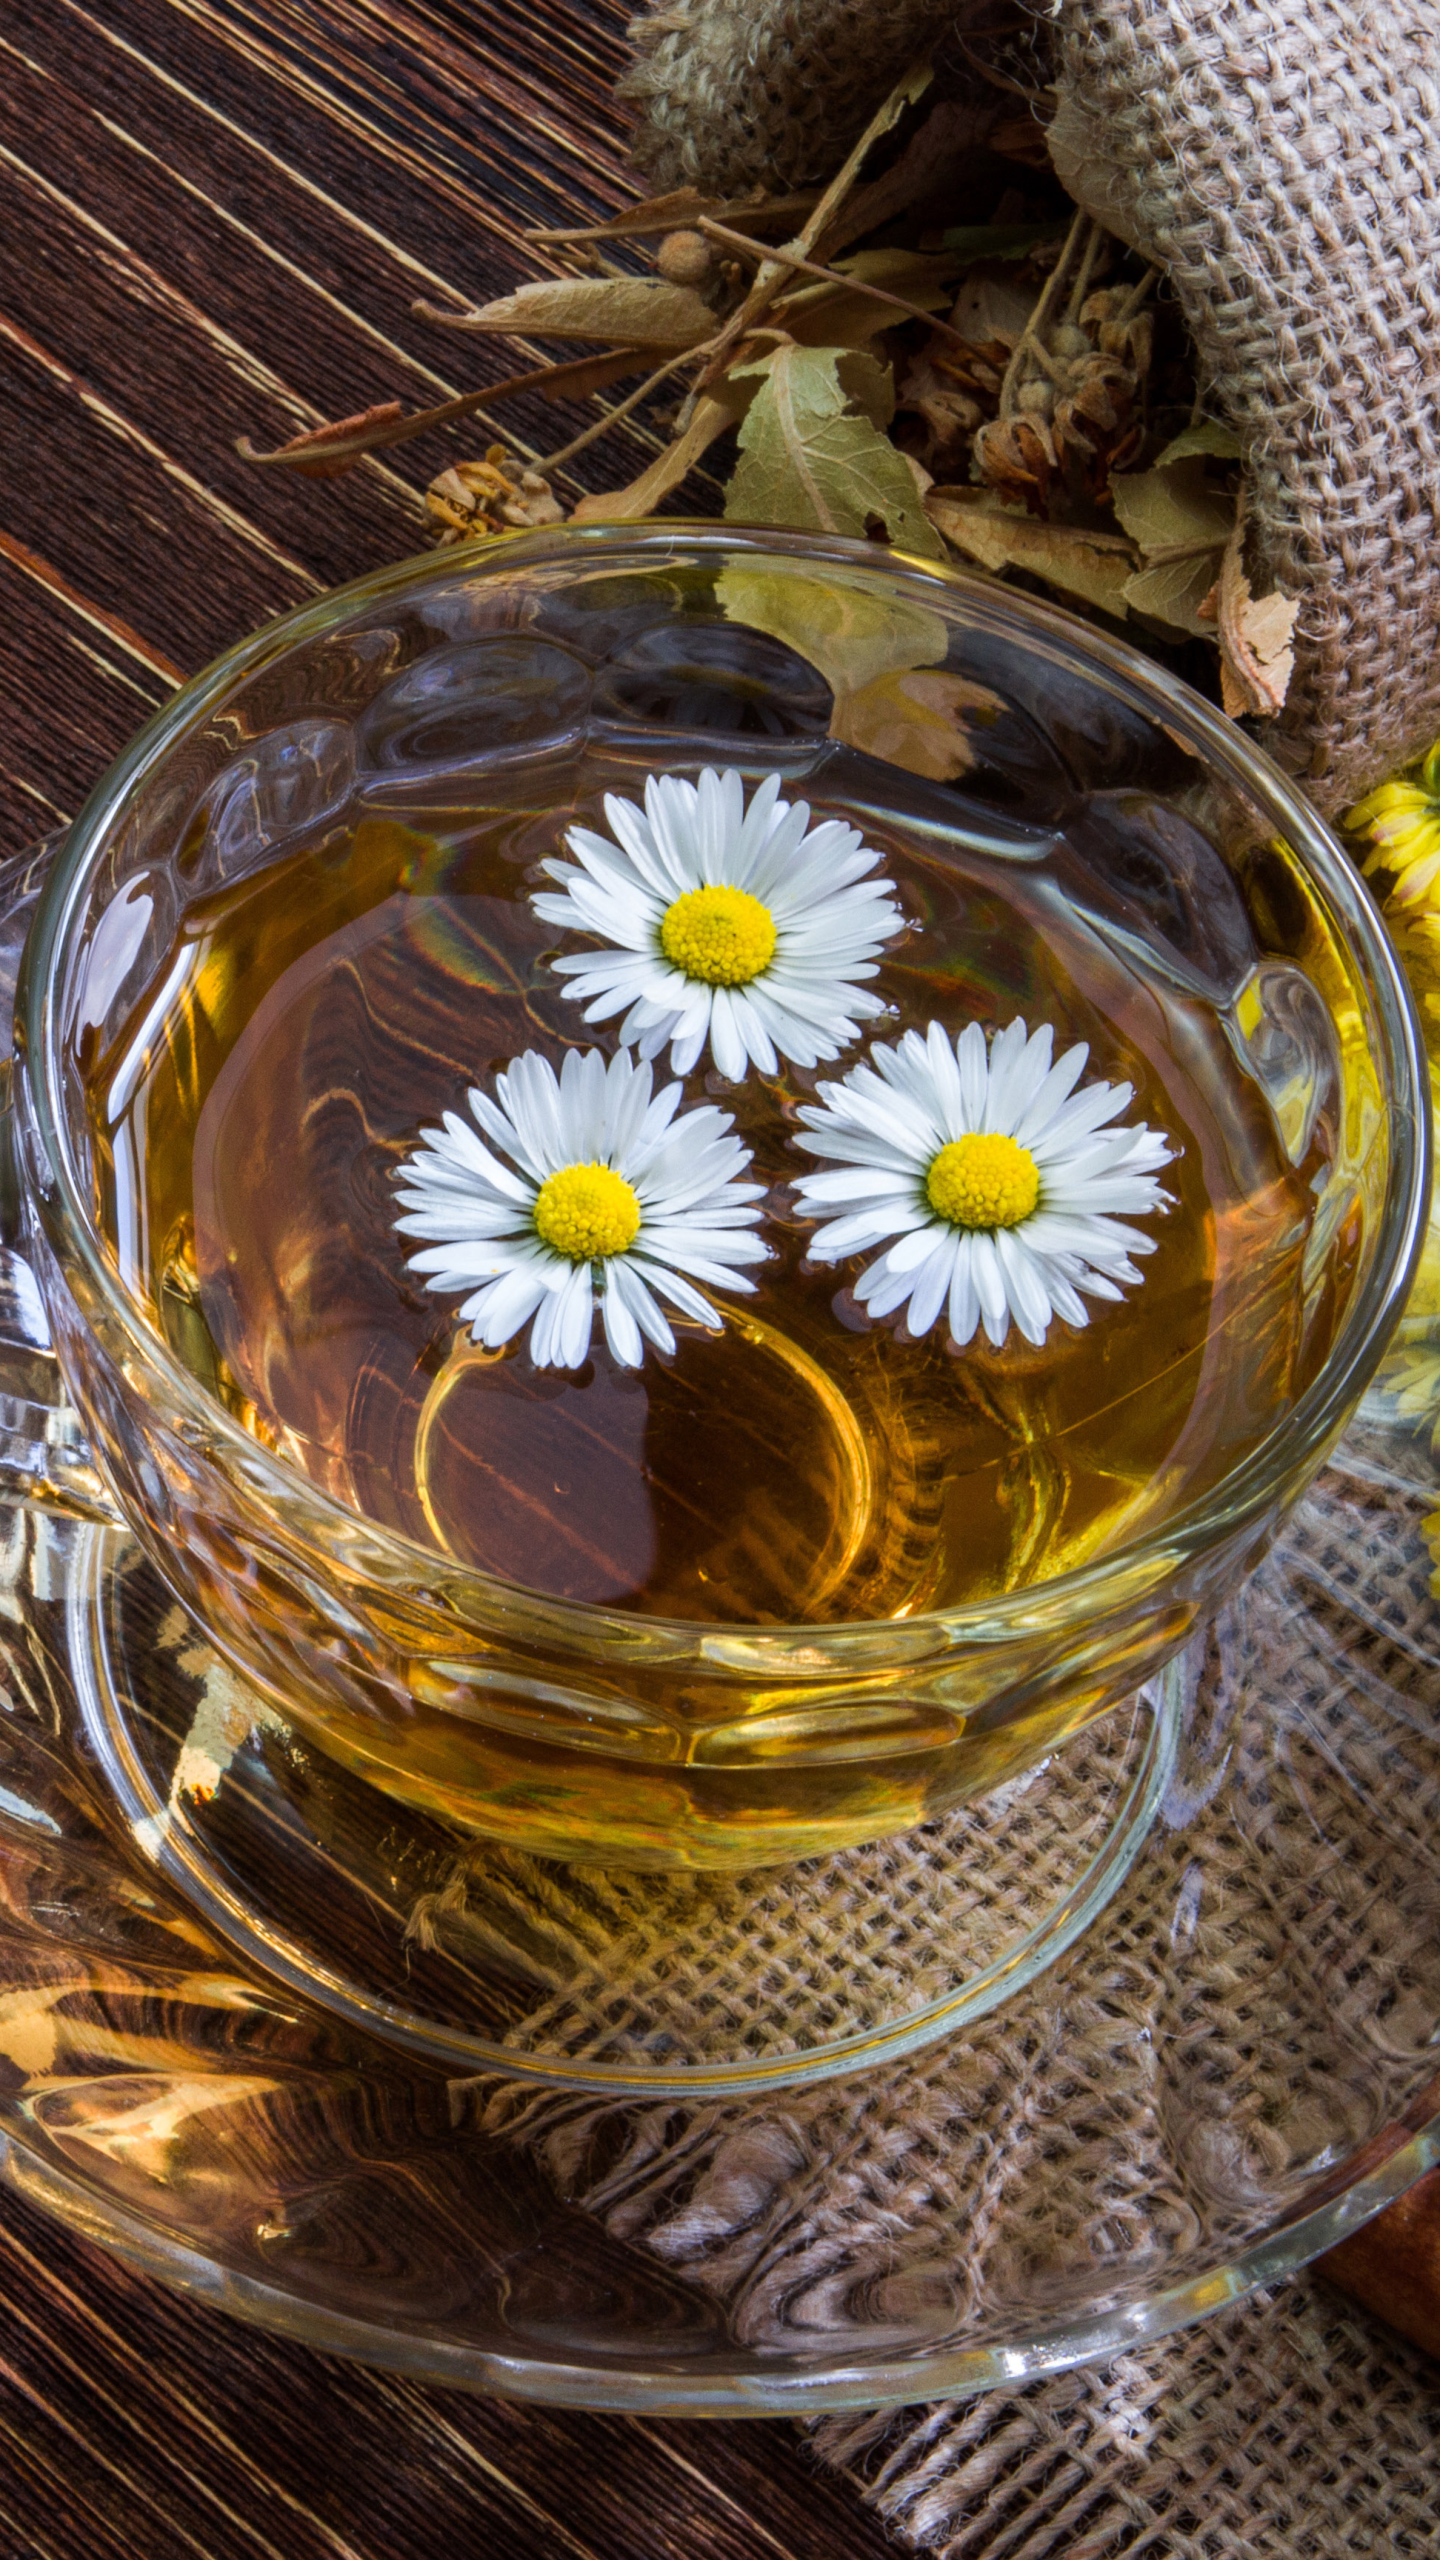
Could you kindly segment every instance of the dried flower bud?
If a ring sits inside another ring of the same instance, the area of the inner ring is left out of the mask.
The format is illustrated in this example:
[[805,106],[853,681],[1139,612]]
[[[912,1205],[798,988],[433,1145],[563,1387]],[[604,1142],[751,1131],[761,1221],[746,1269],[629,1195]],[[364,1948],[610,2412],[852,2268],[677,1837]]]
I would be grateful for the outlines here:
[[439,547],[447,547],[467,539],[482,538],[508,528],[527,528],[563,521],[565,513],[544,478],[530,469],[519,471],[499,444],[490,447],[483,461],[464,462],[442,472],[426,491],[425,504]]
[[1092,343],[1084,328],[1069,322],[1062,322],[1053,331],[1050,342],[1053,353],[1060,358],[1084,357],[1091,352]]
[[1034,514],[1044,514],[1046,495],[1059,458],[1046,421],[1037,417],[1020,416],[989,422],[975,436],[974,452],[981,479],[1011,503],[1022,503]]
[[662,239],[656,258],[657,270],[667,282],[700,290],[711,281],[715,263],[711,246],[700,233],[681,229]]

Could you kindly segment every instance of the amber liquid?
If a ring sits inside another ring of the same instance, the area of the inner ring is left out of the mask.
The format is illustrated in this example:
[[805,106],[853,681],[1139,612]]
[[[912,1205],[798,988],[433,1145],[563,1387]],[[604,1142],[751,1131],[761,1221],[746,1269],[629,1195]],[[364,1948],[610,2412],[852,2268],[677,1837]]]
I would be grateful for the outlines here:
[[[84,1053],[102,1225],[127,1282],[191,1369],[254,1433],[363,1515],[528,1589],[652,1615],[757,1624],[898,1618],[1015,1589],[1097,1556],[1193,1499],[1260,1439],[1297,1386],[1302,1268],[1317,1165],[1289,1162],[1266,1099],[1240,1066],[1216,1011],[1072,904],[1066,849],[1032,866],[864,817],[908,920],[875,982],[892,1012],[874,1036],[893,1040],[907,1024],[1053,1023],[1058,1044],[1090,1043],[1088,1074],[1135,1085],[1130,1114],[1164,1130],[1177,1150],[1142,1283],[1079,1330],[1056,1322],[1043,1346],[909,1338],[902,1314],[872,1323],[847,1286],[861,1266],[814,1266],[788,1184],[813,1163],[793,1146],[796,1114],[818,1079],[795,1070],[732,1087],[701,1062],[687,1089],[730,1110],[764,1183],[770,1260],[752,1297],[724,1299],[720,1334],[680,1324],[675,1355],[620,1369],[597,1328],[583,1372],[537,1371],[521,1336],[496,1354],[474,1349],[453,1310],[409,1271],[396,1221],[396,1174],[422,1131],[524,1049],[614,1043],[611,1025],[589,1033],[546,961],[563,945],[528,900],[577,815],[598,826],[603,789],[639,790],[639,776],[594,762],[567,777],[563,800],[428,811],[422,828],[358,810],[230,886],[197,896],[119,1033]],[[795,786],[820,813],[848,814],[843,794]],[[157,1030],[154,987],[174,989]]]

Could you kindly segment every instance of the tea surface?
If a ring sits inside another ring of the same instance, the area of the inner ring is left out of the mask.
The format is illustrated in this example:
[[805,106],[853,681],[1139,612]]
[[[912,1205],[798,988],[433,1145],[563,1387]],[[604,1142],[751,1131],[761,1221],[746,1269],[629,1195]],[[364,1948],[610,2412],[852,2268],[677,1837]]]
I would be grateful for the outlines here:
[[[1162,1520],[1214,1482],[1265,1434],[1324,1344],[1302,1289],[1317,1163],[1290,1163],[1265,1096],[1241,1066],[1218,1007],[1086,911],[1081,863],[1062,842],[1045,861],[857,814],[906,919],[872,981],[889,1009],[835,1062],[729,1083],[705,1054],[685,1081],[687,1108],[709,1100],[731,1115],[767,1193],[754,1295],[711,1294],[725,1321],[718,1335],[677,1320],[675,1354],[621,1367],[597,1326],[582,1370],[537,1369],[522,1332],[487,1352],[406,1263],[416,1244],[397,1230],[397,1175],[424,1132],[526,1049],[559,1064],[569,1047],[617,1047],[614,1022],[587,1029],[550,963],[585,943],[536,917],[530,900],[576,819],[603,832],[606,790],[639,799],[642,775],[592,751],[538,799],[489,776],[472,803],[397,816],[362,807],[185,910],[174,944],[116,1036],[84,1056],[101,1222],[124,1276],[187,1365],[258,1436],[363,1515],[529,1589],[661,1616],[761,1623],[892,1617],[971,1601],[1053,1575]],[[821,1265],[790,1185],[817,1166],[796,1144],[801,1105],[907,1026],[998,1030],[1016,1017],[1090,1045],[1085,1077],[1135,1086],[1123,1119],[1163,1130],[1176,1153],[1162,1178],[1174,1206],[1139,1222],[1156,1246],[1118,1304],[1093,1301],[1085,1329],[1055,1320],[1044,1342],[952,1343],[944,1319],[916,1341],[899,1313],[873,1321],[851,1287],[868,1257]],[[850,816],[841,755],[817,781],[783,785],[821,816]],[[153,986],[176,989],[157,1031]]]

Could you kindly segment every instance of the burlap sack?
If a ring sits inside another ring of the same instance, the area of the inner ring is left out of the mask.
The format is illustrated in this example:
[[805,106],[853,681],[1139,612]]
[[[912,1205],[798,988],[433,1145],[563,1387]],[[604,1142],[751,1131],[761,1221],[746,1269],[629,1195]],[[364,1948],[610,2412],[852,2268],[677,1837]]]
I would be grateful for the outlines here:
[[[1058,94],[1050,150],[1063,184],[1108,227],[1166,268],[1196,344],[1209,401],[1238,430],[1244,450],[1256,585],[1300,598],[1296,670],[1286,708],[1265,739],[1325,809],[1339,808],[1440,735],[1440,417],[1440,7],[1435,0],[1059,0],[1043,26]],[[678,0],[632,29],[638,60],[625,88],[643,114],[636,156],[655,181],[729,189],[800,184],[829,173],[905,63],[941,43],[966,16],[953,0]]]

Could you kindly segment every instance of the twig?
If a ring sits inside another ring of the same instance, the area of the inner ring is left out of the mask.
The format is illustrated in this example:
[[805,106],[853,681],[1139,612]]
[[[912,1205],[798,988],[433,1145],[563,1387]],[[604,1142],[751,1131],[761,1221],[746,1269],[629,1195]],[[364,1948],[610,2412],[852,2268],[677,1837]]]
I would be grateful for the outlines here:
[[933,80],[933,67],[927,60],[914,64],[890,93],[819,200],[793,244],[796,251],[809,252],[852,189],[874,144],[893,128],[907,108],[916,103]]
[[850,290],[926,323],[941,335],[951,338],[959,345],[968,347],[969,342],[954,329],[917,304],[863,280],[816,263],[785,248],[760,248],[712,219],[701,217],[696,226],[705,236],[741,250],[758,259],[777,262],[841,290]]
[[278,466],[301,470],[357,459],[380,448],[399,444],[464,417],[474,416],[504,433],[486,414],[486,403],[536,389],[556,398],[564,397],[577,375],[590,373],[634,356],[636,367],[644,362],[646,350],[617,349],[593,353],[568,363],[531,369],[478,391],[457,396],[429,410],[399,417],[398,403],[384,404],[388,413],[367,429],[356,422],[353,433],[332,435],[324,425],[270,452],[256,452],[248,437],[237,438],[236,449],[242,459],[258,467]]
[[999,400],[999,413],[1003,418],[1013,414],[1016,387],[1026,356],[1035,351],[1039,343],[1039,332],[1048,320],[1070,268],[1071,260],[1077,244],[1091,226],[1092,218],[1083,211],[1077,211],[1060,257],[1033,309],[1011,357],[1002,382]]
[[1147,268],[1115,316],[1116,325],[1123,325],[1136,313],[1160,276],[1161,270],[1156,265]]
[[543,477],[547,477],[625,418],[671,375],[682,367],[695,361],[697,350],[687,350],[667,362],[649,375],[637,388],[615,407],[604,412],[565,446],[537,463],[534,467]]
[[1098,224],[1093,223],[1068,300],[1066,310],[1066,320],[1073,322],[1077,319],[1105,236]]
[[727,214],[732,218],[758,222],[774,219],[789,220],[807,213],[819,199],[812,190],[755,203],[722,199],[700,199],[692,206],[675,203],[667,213],[657,216],[640,207],[633,217],[620,216],[605,224],[570,229],[531,229],[521,235],[530,243],[542,247],[575,245],[606,239],[635,239],[653,237],[696,226],[702,213]]
[[[914,65],[890,93],[813,209],[790,248],[798,255],[807,255],[849,193],[872,147],[922,94],[934,75],[929,62]],[[725,370],[730,354],[763,316],[783,284],[787,269],[769,255],[757,272],[744,302],[709,347],[707,365],[699,386],[702,391]]]

